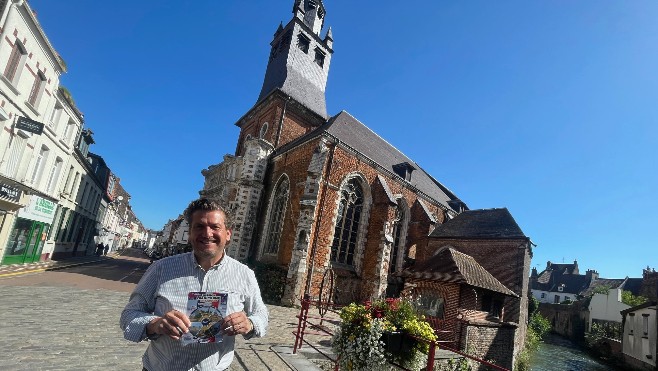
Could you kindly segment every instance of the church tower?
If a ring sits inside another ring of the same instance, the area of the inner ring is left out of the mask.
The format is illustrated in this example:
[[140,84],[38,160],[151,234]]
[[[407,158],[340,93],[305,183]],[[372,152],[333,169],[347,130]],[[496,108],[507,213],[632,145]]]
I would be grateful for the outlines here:
[[333,41],[331,28],[326,32],[324,39],[320,37],[326,14],[325,8],[322,0],[295,0],[293,8],[293,17],[286,26],[280,24],[271,43],[271,51],[263,85],[258,100],[261,101],[277,88],[304,106],[322,117],[327,118],[325,92],[331,57]]

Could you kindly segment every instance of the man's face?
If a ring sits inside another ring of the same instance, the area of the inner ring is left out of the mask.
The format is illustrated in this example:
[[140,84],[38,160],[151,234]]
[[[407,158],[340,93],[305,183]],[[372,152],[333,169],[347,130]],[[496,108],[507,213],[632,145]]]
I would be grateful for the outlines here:
[[220,210],[210,211],[197,210],[192,215],[189,236],[189,241],[193,248],[195,255],[200,259],[210,259],[211,264],[215,264],[223,257],[225,245],[229,242],[231,235],[231,230],[226,228],[224,215]]

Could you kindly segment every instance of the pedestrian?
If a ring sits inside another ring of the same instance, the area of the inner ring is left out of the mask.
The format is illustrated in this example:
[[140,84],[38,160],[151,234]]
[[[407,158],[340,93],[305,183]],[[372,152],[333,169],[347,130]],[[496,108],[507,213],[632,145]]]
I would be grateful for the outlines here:
[[105,244],[103,250],[103,255],[105,255],[106,256],[109,250],[109,245]]
[[[185,216],[190,226],[189,239],[193,251],[153,262],[147,270],[131,295],[128,303],[121,314],[120,325],[127,340],[137,342],[149,339],[149,345],[142,359],[144,370],[151,371],[190,370],[227,370],[234,357],[235,336],[241,334],[245,339],[264,336],[268,325],[268,311],[262,300],[259,287],[253,271],[243,264],[225,254],[225,245],[229,243],[232,232],[229,218],[224,208],[216,202],[204,198],[191,202],[185,211]],[[216,292],[229,294],[226,314],[220,325],[221,342],[182,344],[181,336],[190,330],[191,322],[186,312],[188,294],[194,292]]]
[[102,243],[99,242],[96,247],[96,250],[95,255],[99,256],[102,255],[103,250],[103,246]]

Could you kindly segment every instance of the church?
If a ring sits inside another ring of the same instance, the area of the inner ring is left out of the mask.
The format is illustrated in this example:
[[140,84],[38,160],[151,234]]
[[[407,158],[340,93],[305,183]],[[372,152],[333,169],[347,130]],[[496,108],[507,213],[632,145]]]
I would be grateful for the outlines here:
[[225,251],[240,261],[277,267],[281,272],[281,282],[261,278],[261,288],[265,296],[270,289],[282,290],[278,298],[283,305],[298,305],[303,296],[344,304],[377,298],[403,296],[428,301],[419,305],[447,331],[449,338],[444,341],[463,351],[468,344],[477,346],[477,356],[512,368],[516,356],[523,347],[527,324],[528,282],[532,245],[507,209],[471,210],[447,187],[349,113],[342,111],[331,116],[327,113],[325,93],[334,42],[331,28],[322,34],[326,12],[322,0],[294,0],[291,21],[279,26],[274,35],[261,91],[254,106],[234,124],[240,128],[235,153],[224,155],[223,161],[201,171],[206,181],[200,195],[227,205],[233,236]]
[[234,155],[224,155],[223,161],[202,171],[206,181],[200,195],[228,204],[234,234],[226,253],[242,261],[258,261],[278,265],[287,271],[282,303],[294,305],[305,292],[316,298],[326,271],[332,269],[336,288],[333,301],[344,303],[399,293],[400,279],[394,277],[413,257],[416,245],[424,241],[433,228],[468,208],[448,188],[423,170],[420,166],[347,112],[342,111],[332,116],[327,115],[325,91],[333,50],[333,40],[331,27],[322,35],[326,11],[322,1],[296,0],[293,6],[293,17],[285,26],[280,25],[274,35],[262,89],[254,106],[235,123],[241,129]]

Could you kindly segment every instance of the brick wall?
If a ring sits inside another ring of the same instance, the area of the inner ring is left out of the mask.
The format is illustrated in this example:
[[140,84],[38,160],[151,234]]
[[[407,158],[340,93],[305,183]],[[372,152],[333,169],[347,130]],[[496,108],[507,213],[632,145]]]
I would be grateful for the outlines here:
[[[278,254],[274,256],[263,256],[258,259],[277,263],[289,269],[289,291],[294,289],[295,293],[287,292],[287,297],[294,299],[301,296],[306,286],[306,275],[313,264],[313,276],[310,284],[311,296],[317,296],[323,275],[329,263],[337,210],[341,188],[351,176],[361,179],[366,200],[363,214],[366,219],[361,224],[361,253],[355,259],[354,269],[337,269],[340,291],[336,299],[340,301],[368,299],[382,295],[385,290],[391,244],[386,241],[390,238],[392,222],[395,216],[395,206],[390,200],[376,176],[382,175],[392,194],[405,199],[401,204],[408,205],[406,234],[403,238],[405,253],[413,246],[422,243],[433,227],[434,220],[443,221],[443,209],[429,201],[423,201],[435,219],[431,218],[419,203],[416,194],[402,185],[401,181],[387,177],[370,164],[359,159],[352,153],[330,143],[322,144],[323,138],[317,138],[271,160],[260,213],[258,241],[262,243],[270,199],[276,183],[284,173],[290,181],[290,194]],[[281,142],[287,141],[286,133],[291,133],[291,138],[298,134],[293,127],[289,129],[286,121]],[[308,246],[300,246],[299,235],[307,228]],[[307,227],[301,220],[305,215],[312,217]],[[298,117],[286,114],[286,118],[295,121]],[[324,155],[320,155],[319,148],[324,148]],[[300,264],[307,267],[300,271]],[[315,255],[311,265],[311,255]]]
[[[514,361],[513,354],[509,350],[514,346],[514,342],[516,329],[511,326],[492,326],[468,324],[464,324],[462,331],[462,335],[461,344],[468,344],[466,352],[475,357],[495,364],[502,367],[512,370]],[[474,370],[487,370],[486,366],[479,364],[472,364]]]
[[[531,253],[526,239],[428,239],[426,244],[421,246],[417,254],[417,260],[428,258],[438,249],[444,246],[451,246],[463,253],[470,255],[484,268],[504,285],[517,294],[519,298],[506,297],[504,303],[504,321],[518,324],[514,346],[514,354],[518,354],[523,348],[527,329],[527,318],[529,276]],[[468,306],[463,307],[479,308],[479,306]],[[464,300],[468,300],[465,296]]]

